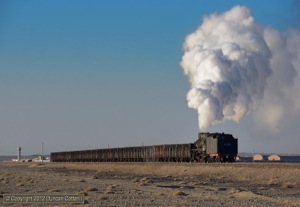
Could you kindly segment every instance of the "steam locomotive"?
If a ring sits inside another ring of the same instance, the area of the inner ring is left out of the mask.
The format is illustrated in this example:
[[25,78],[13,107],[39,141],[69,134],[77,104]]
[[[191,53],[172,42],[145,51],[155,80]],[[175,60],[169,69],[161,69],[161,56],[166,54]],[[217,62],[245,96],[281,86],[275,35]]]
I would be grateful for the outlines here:
[[75,151],[57,152],[52,152],[50,160],[53,162],[234,162],[238,151],[237,145],[238,141],[231,134],[217,133],[199,133],[197,142],[185,144],[168,144],[164,145],[142,146],[135,147],[113,148],[99,149]]

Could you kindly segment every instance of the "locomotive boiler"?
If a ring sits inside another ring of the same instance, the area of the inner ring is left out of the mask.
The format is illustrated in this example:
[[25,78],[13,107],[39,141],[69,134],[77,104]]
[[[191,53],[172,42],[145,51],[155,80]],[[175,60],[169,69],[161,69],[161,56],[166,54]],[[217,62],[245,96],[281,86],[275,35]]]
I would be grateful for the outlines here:
[[85,150],[60,152],[52,152],[50,158],[52,162],[234,162],[238,152],[238,145],[237,139],[230,134],[218,133],[199,133],[197,141],[193,143],[183,144],[170,144],[147,146],[128,147]]

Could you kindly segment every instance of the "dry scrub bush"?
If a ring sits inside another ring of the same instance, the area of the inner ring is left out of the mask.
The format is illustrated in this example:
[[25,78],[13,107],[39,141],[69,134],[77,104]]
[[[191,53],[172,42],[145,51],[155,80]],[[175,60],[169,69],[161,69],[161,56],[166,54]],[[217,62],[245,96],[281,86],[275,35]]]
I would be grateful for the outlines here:
[[99,179],[99,177],[97,176],[92,176],[92,179]]
[[34,183],[34,180],[32,178],[28,177],[24,179],[27,183]]
[[84,194],[82,195],[87,196],[89,194],[85,191],[81,191],[77,193],[80,194]]
[[235,194],[241,192],[241,190],[234,188],[231,189],[227,191],[229,192],[227,193],[231,194]]
[[201,184],[198,182],[189,182],[188,185],[194,186],[199,185]]
[[281,187],[284,188],[293,188],[294,186],[293,185],[288,183],[284,183],[284,185],[283,183]]
[[93,187],[89,187],[91,188],[88,188],[84,191],[90,192],[94,191],[98,191],[98,189]]
[[135,183],[139,182],[139,179],[137,178],[135,178],[130,182]]
[[139,186],[146,186],[148,184],[146,182],[143,182],[139,183]]
[[60,192],[60,190],[56,189],[51,189],[47,192]]
[[97,198],[102,201],[105,200],[106,200],[110,197],[103,195],[102,195]]
[[261,186],[261,187],[256,188],[259,190],[268,190],[268,188],[266,187]]
[[185,185],[187,183],[185,181],[181,181],[177,183],[180,185]]
[[32,180],[32,178],[30,177],[25,177],[24,180],[27,181],[27,182]]
[[228,189],[224,187],[220,187],[216,190],[221,191],[226,191]]
[[136,179],[138,180],[133,180],[133,182],[139,182],[140,187],[141,186],[145,186],[150,183],[153,183],[153,180],[149,179],[151,178],[146,177],[144,178],[143,178],[140,180]]
[[113,186],[109,186],[109,188],[108,186],[105,192],[105,194],[114,194],[113,188],[115,188]]
[[151,180],[147,177],[145,177],[141,179],[140,182],[143,182]]
[[176,191],[175,190],[174,195],[181,196],[187,196],[187,194],[181,191]]
[[16,187],[20,187],[25,185],[22,183],[18,183],[17,182]]

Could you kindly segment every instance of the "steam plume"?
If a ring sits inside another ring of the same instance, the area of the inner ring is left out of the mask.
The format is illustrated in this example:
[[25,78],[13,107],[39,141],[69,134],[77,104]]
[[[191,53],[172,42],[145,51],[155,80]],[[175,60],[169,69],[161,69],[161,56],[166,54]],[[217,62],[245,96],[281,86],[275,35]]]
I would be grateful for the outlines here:
[[300,85],[297,75],[300,70],[300,33],[297,31],[291,31],[283,33],[269,27],[265,27],[256,23],[248,8],[243,6],[235,6],[230,10],[221,14],[212,14],[203,18],[201,26],[194,32],[186,37],[184,45],[184,54],[182,58],[181,65],[190,82],[191,87],[187,95],[188,106],[198,111],[199,128],[202,132],[210,126],[226,119],[238,122],[243,117],[252,112],[255,118],[272,130],[279,128],[279,123],[287,112],[292,113],[300,111],[299,91],[295,87]]

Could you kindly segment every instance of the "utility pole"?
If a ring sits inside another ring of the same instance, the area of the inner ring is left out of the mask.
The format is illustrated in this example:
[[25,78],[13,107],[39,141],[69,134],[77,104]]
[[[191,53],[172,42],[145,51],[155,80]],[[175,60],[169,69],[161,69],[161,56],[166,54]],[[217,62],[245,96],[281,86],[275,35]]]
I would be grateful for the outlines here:
[[42,142],[42,146],[40,147],[42,147],[41,152],[41,159],[43,163],[44,155],[44,142]]

